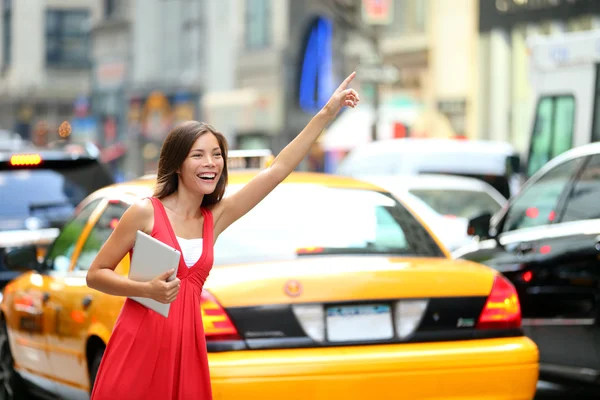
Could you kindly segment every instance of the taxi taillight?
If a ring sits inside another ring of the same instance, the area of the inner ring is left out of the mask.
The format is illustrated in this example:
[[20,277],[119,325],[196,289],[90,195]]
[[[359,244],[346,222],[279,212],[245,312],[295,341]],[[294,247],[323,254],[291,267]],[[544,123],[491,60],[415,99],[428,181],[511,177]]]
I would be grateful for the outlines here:
[[521,327],[521,309],[517,291],[510,281],[501,275],[496,275],[491,291],[477,324],[477,328],[482,329],[512,329]]
[[300,248],[296,249],[296,253],[297,255],[308,254],[321,253],[325,250],[321,247],[302,247],[304,248]]
[[201,294],[200,301],[204,331],[207,341],[228,340],[240,340],[241,338],[232,322],[222,306],[218,302],[212,294],[205,290],[203,290]]
[[15,166],[32,166],[39,165],[42,160],[40,154],[13,154],[10,159],[10,165]]

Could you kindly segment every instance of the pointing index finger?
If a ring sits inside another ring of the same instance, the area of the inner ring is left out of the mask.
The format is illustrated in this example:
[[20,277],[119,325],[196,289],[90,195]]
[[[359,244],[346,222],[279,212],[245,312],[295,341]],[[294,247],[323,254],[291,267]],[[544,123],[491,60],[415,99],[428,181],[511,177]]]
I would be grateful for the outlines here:
[[345,90],[350,83],[354,78],[356,76],[356,72],[354,71],[343,81],[339,87],[340,90]]

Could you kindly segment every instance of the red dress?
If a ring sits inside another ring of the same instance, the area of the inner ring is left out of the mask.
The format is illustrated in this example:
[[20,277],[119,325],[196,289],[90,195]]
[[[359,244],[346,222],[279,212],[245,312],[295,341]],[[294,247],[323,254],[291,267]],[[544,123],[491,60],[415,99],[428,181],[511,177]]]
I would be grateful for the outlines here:
[[[171,305],[168,319],[134,301],[127,299],[116,322],[101,363],[90,400],[212,400],[206,343],[200,308],[200,296],[203,285],[213,264],[213,220],[211,210],[201,209],[204,218],[202,255],[192,267],[188,267],[181,256],[177,276],[181,281],[180,290],[176,299]],[[181,251],[177,240],[162,203],[157,198],[151,198],[154,208],[154,225],[151,236]]]

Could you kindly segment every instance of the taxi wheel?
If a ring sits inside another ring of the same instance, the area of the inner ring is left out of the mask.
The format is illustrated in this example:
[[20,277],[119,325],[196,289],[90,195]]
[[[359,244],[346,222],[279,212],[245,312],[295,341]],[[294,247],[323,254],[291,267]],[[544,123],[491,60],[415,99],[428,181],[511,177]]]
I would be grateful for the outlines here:
[[93,388],[96,378],[100,365],[104,352],[104,348],[97,350],[92,360],[92,361],[90,365],[90,372],[89,370],[90,378],[90,395],[93,390]]
[[3,320],[0,324],[0,400],[25,400],[27,396],[22,379],[14,369],[14,362],[9,344],[7,330]]

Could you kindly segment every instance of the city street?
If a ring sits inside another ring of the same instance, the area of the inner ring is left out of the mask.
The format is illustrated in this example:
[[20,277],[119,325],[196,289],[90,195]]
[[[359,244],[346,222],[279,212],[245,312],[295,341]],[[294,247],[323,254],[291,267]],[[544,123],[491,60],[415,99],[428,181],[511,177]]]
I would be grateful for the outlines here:
[[538,385],[538,393],[535,398],[535,400],[567,399],[576,400],[581,400],[596,399],[600,398],[600,390],[593,390],[581,388],[560,386],[545,382],[540,382]]
[[299,384],[299,397],[326,399],[423,399],[440,398],[556,400],[600,399],[600,384],[585,382],[600,376],[600,272],[600,0],[90,0],[44,1],[0,0],[0,307],[0,400],[43,399],[120,398],[129,400],[198,398],[282,400]]
[[[534,400],[554,400],[558,399],[581,400],[596,399],[600,398],[600,390],[579,389],[572,387],[568,387],[552,384],[545,382],[540,382],[538,385],[538,393]],[[43,400],[37,397],[33,400]]]

